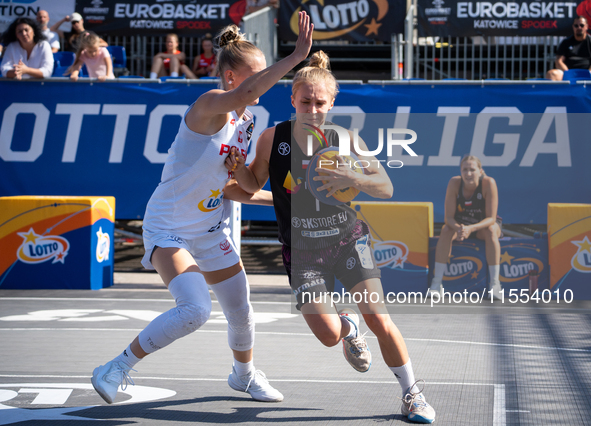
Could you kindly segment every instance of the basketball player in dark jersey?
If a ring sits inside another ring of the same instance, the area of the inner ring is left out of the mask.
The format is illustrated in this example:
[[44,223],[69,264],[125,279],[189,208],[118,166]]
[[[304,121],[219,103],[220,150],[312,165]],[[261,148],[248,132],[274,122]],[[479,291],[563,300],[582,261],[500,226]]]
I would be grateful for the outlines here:
[[461,160],[461,176],[452,177],[448,184],[445,201],[445,223],[443,227],[437,244],[435,262],[434,275],[429,292],[440,292],[442,288],[442,281],[451,250],[453,240],[463,241],[471,236],[485,241],[486,247],[486,257],[489,268],[492,293],[494,298],[499,298],[501,289],[499,277],[500,265],[500,246],[501,226],[497,222],[498,192],[495,180],[484,173],[480,161],[477,157],[468,155]]
[[[234,171],[234,175],[240,186],[249,193],[257,192],[270,177],[280,237],[283,247],[283,259],[297,304],[311,330],[324,345],[332,347],[342,340],[346,359],[359,372],[367,371],[372,363],[366,340],[359,334],[359,317],[352,309],[343,309],[338,314],[329,296],[334,291],[335,275],[352,295],[361,294],[361,302],[357,304],[369,329],[376,335],[383,358],[400,383],[403,397],[402,413],[414,422],[432,423],[436,412],[426,401],[415,380],[412,366],[404,340],[385,307],[379,269],[371,251],[370,233],[366,223],[356,218],[355,212],[348,204],[333,206],[318,202],[306,187],[306,169],[312,153],[323,147],[316,139],[310,153],[307,144],[307,124],[316,127],[324,125],[327,112],[332,108],[337,91],[336,79],[328,69],[328,57],[322,52],[316,52],[308,65],[297,72],[292,85],[292,104],[296,109],[296,120],[281,123],[264,131],[258,139],[255,158],[248,167],[244,167],[244,159],[239,153],[228,155],[226,167]],[[359,155],[352,143],[352,133],[345,130],[349,137],[350,150],[371,164],[362,175],[343,165],[333,170],[320,169],[329,175],[313,179],[329,182],[318,188],[329,196],[339,189],[354,187],[376,198],[389,199],[393,192],[393,186],[385,170],[375,158]],[[339,139],[335,131],[327,130],[325,144],[337,146]],[[359,149],[367,151],[365,143],[359,139]]]

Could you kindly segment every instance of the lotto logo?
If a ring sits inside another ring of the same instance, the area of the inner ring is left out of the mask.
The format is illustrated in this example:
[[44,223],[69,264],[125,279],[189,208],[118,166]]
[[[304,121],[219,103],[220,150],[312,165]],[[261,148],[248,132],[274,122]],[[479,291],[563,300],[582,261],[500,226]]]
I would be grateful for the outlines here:
[[220,248],[224,251],[226,251],[230,249],[230,243],[228,241],[224,241],[219,244]]

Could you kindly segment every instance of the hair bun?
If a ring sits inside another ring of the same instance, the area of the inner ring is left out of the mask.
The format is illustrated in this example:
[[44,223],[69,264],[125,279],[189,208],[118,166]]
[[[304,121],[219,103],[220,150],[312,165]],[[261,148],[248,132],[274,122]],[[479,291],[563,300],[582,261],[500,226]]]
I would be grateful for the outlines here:
[[330,70],[330,65],[329,58],[327,54],[321,50],[316,52],[310,57],[308,66],[311,67]]
[[245,40],[245,36],[240,33],[240,29],[235,25],[229,25],[220,31],[218,36],[218,40],[217,45],[221,48],[230,44],[231,43],[239,42],[240,41]]

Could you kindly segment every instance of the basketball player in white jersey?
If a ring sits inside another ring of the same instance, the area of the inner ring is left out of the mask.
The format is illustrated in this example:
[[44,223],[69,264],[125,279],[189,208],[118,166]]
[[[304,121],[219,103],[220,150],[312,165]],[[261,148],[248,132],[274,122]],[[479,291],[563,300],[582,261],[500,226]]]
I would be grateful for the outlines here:
[[187,110],[175,140],[169,150],[161,181],[148,203],[144,219],[143,235],[146,252],[142,264],[148,269],[156,269],[176,301],[176,307],[155,318],[118,357],[94,370],[92,380],[95,389],[107,403],[112,403],[121,384],[123,388],[130,382],[129,371],[144,357],[195,331],[208,320],[211,310],[211,300],[208,287],[214,292],[228,322],[228,341],[234,357],[233,368],[227,382],[234,390],[247,392],[258,401],[282,401],[283,395],[271,386],[262,372],[253,367],[254,323],[248,282],[232,240],[224,233],[223,190],[233,174],[225,168],[224,161],[232,148],[246,154],[253,125],[252,115],[245,107],[257,104],[260,97],[288,72],[307,57],[312,43],[313,26],[306,12],[299,12],[299,36],[292,54],[267,69],[262,51],[244,39],[237,26],[229,26],[219,34],[218,43],[217,65],[223,88],[209,91],[198,98]]

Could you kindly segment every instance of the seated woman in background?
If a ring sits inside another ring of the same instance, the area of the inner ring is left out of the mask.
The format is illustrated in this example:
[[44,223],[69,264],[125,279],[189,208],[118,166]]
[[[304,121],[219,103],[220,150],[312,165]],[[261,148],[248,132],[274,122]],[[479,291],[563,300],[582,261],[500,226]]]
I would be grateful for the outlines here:
[[38,78],[43,78],[50,77],[53,71],[54,61],[51,48],[45,37],[40,30],[36,22],[29,18],[21,17],[13,21],[9,27],[2,35],[2,43],[5,47],[3,58],[0,67],[4,77],[17,79]]
[[170,33],[166,37],[166,51],[158,54],[154,56],[151,69],[150,78],[153,79],[166,76],[177,77],[184,74],[186,78],[196,79],[195,75],[185,63],[186,61],[186,54],[178,50],[179,42],[178,35]]
[[213,41],[210,34],[207,34],[203,39],[201,43],[201,53],[199,57],[195,57],[193,64],[193,72],[198,78],[205,77],[216,77],[216,57],[214,53],[213,46],[214,48]]
[[434,276],[430,286],[429,292],[440,292],[444,274],[450,255],[453,240],[462,241],[471,237],[480,239],[485,241],[486,260],[489,266],[490,280],[490,287],[493,291],[492,295],[495,299],[500,297],[501,286],[499,278],[500,266],[500,246],[499,239],[501,235],[500,219],[497,215],[498,203],[498,192],[496,181],[492,178],[487,176],[482,168],[480,160],[476,156],[467,155],[460,161],[461,175],[452,177],[448,184],[445,200],[445,223],[441,231],[436,250],[435,259]]

